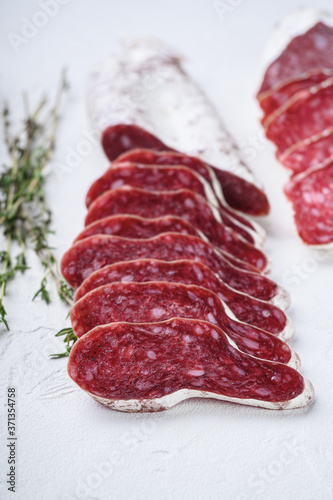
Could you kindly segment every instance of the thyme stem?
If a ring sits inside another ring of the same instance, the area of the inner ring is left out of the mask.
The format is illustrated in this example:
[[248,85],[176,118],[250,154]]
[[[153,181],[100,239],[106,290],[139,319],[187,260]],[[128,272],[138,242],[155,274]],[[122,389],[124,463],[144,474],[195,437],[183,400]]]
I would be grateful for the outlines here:
[[[45,97],[39,102],[34,111],[30,114],[27,94],[23,95],[25,115],[23,126],[12,138],[11,134],[10,113],[7,105],[3,111],[4,138],[11,161],[10,166],[5,168],[0,177],[0,224],[7,242],[6,249],[0,252],[0,260],[2,264],[2,269],[0,275],[0,321],[9,329],[8,323],[5,317],[7,313],[3,303],[5,296],[8,281],[14,279],[18,272],[23,272],[28,268],[26,262],[26,248],[32,248],[39,259],[44,269],[44,275],[39,289],[33,298],[39,296],[47,303],[51,302],[47,287],[48,279],[52,278],[55,283],[58,294],[61,300],[67,304],[72,305],[73,290],[65,282],[59,272],[56,259],[52,250],[48,243],[48,236],[51,232],[51,212],[45,203],[44,190],[45,177],[44,170],[51,158],[55,145],[55,139],[59,118],[58,113],[63,93],[68,87],[64,71],[58,87],[54,104],[42,120],[40,112],[44,113],[47,102]],[[14,257],[13,241],[19,244],[20,252]]]

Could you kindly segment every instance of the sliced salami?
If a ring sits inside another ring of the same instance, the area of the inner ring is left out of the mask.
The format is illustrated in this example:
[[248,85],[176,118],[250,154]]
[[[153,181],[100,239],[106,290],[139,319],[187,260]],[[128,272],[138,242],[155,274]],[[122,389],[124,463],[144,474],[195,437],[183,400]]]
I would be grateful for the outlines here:
[[270,121],[267,125],[266,134],[268,138],[274,142],[278,149],[278,154],[282,153],[288,148],[299,142],[323,131],[332,125],[333,121],[333,76],[314,89],[303,91],[296,95],[287,102],[287,105],[279,109],[277,115],[270,115]]
[[[99,220],[87,226],[78,236],[73,243],[94,235],[116,235],[127,238],[136,239],[148,239],[167,232],[174,232],[196,236],[202,239],[211,245],[207,237],[199,230],[189,223],[179,217],[169,216],[160,217],[155,219],[149,219],[136,216],[126,215],[116,215],[107,217]],[[221,254],[226,261],[241,269],[257,273],[258,269],[246,262],[240,260],[214,246],[217,252]]]
[[[157,151],[145,149],[132,149],[118,157],[113,164],[116,164],[129,161],[144,164],[171,165],[183,165],[195,171],[207,181],[209,182],[217,198],[220,205],[225,211],[242,225],[247,227],[256,232],[262,242],[265,236],[264,231],[260,225],[256,223],[244,214],[242,214],[229,206],[228,196],[228,189],[229,181],[224,178],[222,184],[217,177],[221,175],[221,171],[210,166],[203,162],[199,158],[171,151]],[[251,207],[255,205],[255,201],[251,199],[248,201]],[[246,193],[246,199],[251,194]],[[268,212],[268,203],[267,210]]]
[[[230,201],[234,202],[233,208],[246,209],[250,213],[259,215],[267,213],[268,207],[267,200],[241,156],[240,152],[221,121],[215,109],[197,85],[189,78],[181,64],[181,58],[162,43],[155,40],[139,40],[124,47],[123,52],[99,65],[91,75],[88,92],[88,101],[91,117],[97,129],[103,131],[103,147],[110,160],[114,160],[121,152],[140,147],[161,150],[169,149],[183,151],[189,154],[198,155],[206,161],[231,174],[233,182],[229,185]],[[152,73],[157,77],[155,84],[147,90],[141,85],[147,78],[151,81]],[[137,99],[134,94],[137,90],[144,93],[144,99]],[[255,206],[251,206],[249,202],[250,198],[255,200]],[[241,206],[236,206],[239,200]]]
[[[332,194],[333,186],[331,171],[333,156],[333,18],[311,9],[305,9],[294,13],[283,22],[272,39],[269,49],[280,52],[268,69],[258,96],[262,108],[271,112],[264,121],[267,137],[277,145],[277,157],[285,167],[291,170],[293,177],[285,188],[285,193],[293,205],[296,226],[299,234],[305,243],[313,245],[331,245],[333,221],[331,215],[333,198]],[[282,41],[287,35],[292,39],[281,51]],[[271,105],[272,109],[264,108]]]
[[278,111],[280,107],[286,104],[289,100],[291,98],[300,91],[308,89],[326,80],[329,76],[324,72],[319,72],[304,78],[293,80],[280,88],[271,93],[265,98],[260,101],[260,105],[264,112],[264,116],[262,120],[263,125],[271,120],[270,115]]
[[[290,321],[282,310],[270,303],[256,299],[233,289],[227,285],[212,271],[205,264],[192,260],[181,260],[168,262],[154,259],[139,259],[134,261],[122,262],[107,266],[91,274],[81,285],[77,290],[75,296],[75,302],[96,288],[112,283],[144,282],[153,281],[175,282],[190,285],[197,285],[212,291],[222,300],[239,320],[267,331],[285,340],[293,337],[294,329]],[[286,308],[289,304],[287,295],[286,302],[282,305]]]
[[223,222],[226,226],[230,227],[240,234],[245,240],[255,244],[257,240],[246,227],[241,227],[228,213],[223,206],[220,206],[211,185],[201,176],[187,167],[178,166],[145,165],[130,163],[119,163],[118,165],[114,165],[105,172],[105,174],[94,182],[88,191],[86,198],[86,204],[87,208],[102,194],[106,191],[126,185],[151,191],[173,191],[184,188],[189,189],[201,195],[210,203],[218,208]]
[[[234,209],[249,215],[261,216],[269,213],[269,204],[266,196],[261,188],[252,183],[246,177],[242,178],[231,171],[219,169],[211,166],[222,188],[226,202]],[[150,146],[151,151],[161,152],[161,154],[179,154],[183,156],[187,156],[161,142],[151,134],[148,135],[147,140],[142,140],[145,131],[137,126],[122,124],[106,128],[102,138],[102,143],[108,158],[112,161],[127,155],[131,155],[133,149],[144,149],[148,152]],[[121,149],[122,144],[127,145]],[[115,155],[120,153],[120,157]],[[195,158],[193,155],[189,157]],[[116,140],[118,140],[118,146]]]
[[296,370],[284,364],[267,361],[256,358],[239,351],[220,328],[205,321],[175,318],[164,322],[137,324],[122,322],[96,327],[76,342],[70,354],[68,372],[71,378],[84,390],[97,401],[111,408],[123,411],[158,411],[166,409],[183,400],[192,397],[213,398],[272,409],[288,409],[306,406],[313,398],[313,387]]
[[325,162],[328,158],[333,157],[333,127],[329,127],[324,131],[294,145],[282,153],[278,158],[285,167],[292,170],[293,174],[297,174],[300,173]]
[[106,191],[119,188],[125,185],[155,191],[174,191],[183,188],[189,189],[201,195],[214,205],[218,205],[216,197],[209,184],[201,177],[197,173],[186,167],[178,166],[144,165],[129,162],[116,165],[112,165],[103,175],[93,183],[88,191],[86,198],[86,204],[87,208],[102,194]]
[[209,241],[225,252],[247,263],[264,272],[267,268],[267,260],[264,254],[258,249],[243,240],[239,234],[224,226],[218,211],[215,207],[209,204],[204,198],[190,190],[184,189],[169,192],[165,191],[150,191],[125,186],[105,192],[90,205],[85,221],[86,226],[109,215],[122,214],[137,215],[148,218],[152,216],[159,217],[166,215],[175,215],[183,218],[192,224],[206,235]]
[[285,192],[288,198],[292,203],[294,211],[296,227],[300,236],[307,244],[314,245],[333,245],[333,159],[331,158],[323,165],[319,167],[315,167],[304,173],[296,176],[286,185]]
[[204,235],[190,223],[180,217],[172,216],[166,216],[154,218],[143,218],[139,216],[123,214],[106,217],[99,220],[85,227],[83,231],[75,238],[74,243],[85,238],[98,234],[115,235],[127,238],[142,239],[147,239],[168,232],[172,232],[197,236],[201,238],[205,239]]
[[330,17],[309,9],[299,10],[286,18],[276,29],[276,31],[271,41],[271,47],[267,50],[267,54],[271,57],[270,50],[276,52],[284,41],[288,37],[290,41],[277,56],[267,69],[260,89],[257,96],[260,101],[266,97],[268,92],[272,92],[289,82],[301,77],[306,78],[313,73],[325,70],[333,73],[333,32],[332,21]]
[[299,360],[287,345],[275,336],[262,330],[237,320],[230,311],[226,312],[227,306],[223,304],[217,295],[210,291],[201,287],[176,283],[152,282],[142,283],[114,283],[103,286],[91,291],[74,304],[70,314],[73,329],[76,336],[80,337],[97,326],[114,322],[124,321],[134,323],[150,323],[167,320],[175,317],[204,320],[220,327],[238,347],[241,351],[260,358],[289,364],[295,367],[299,368]]
[[262,275],[241,270],[227,262],[220,253],[211,246],[199,238],[192,236],[175,233],[165,233],[154,238],[143,240],[137,240],[111,236],[99,235],[90,237],[76,243],[64,254],[61,263],[61,272],[70,285],[76,288],[93,272],[103,267],[117,262],[133,260],[143,258],[152,258],[169,261],[184,259],[199,261],[206,265],[224,281],[232,287],[256,298],[269,301],[274,299],[274,303],[278,306],[280,301],[285,302],[285,292],[269,279]]

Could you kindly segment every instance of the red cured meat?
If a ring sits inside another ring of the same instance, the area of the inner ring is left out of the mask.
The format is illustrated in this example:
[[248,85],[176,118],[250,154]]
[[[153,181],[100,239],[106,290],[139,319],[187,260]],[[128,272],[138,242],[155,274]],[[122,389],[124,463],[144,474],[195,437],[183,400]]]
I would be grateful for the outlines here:
[[76,342],[70,354],[68,366],[68,373],[73,380],[93,398],[111,408],[126,411],[154,411],[166,409],[180,401],[192,397],[211,397],[274,409],[294,408],[308,404],[313,397],[313,387],[295,370],[284,364],[261,360],[241,352],[231,345],[223,331],[212,324],[202,321],[176,318],[165,322],[146,324],[116,323],[97,327]]
[[[184,188],[190,189],[195,192],[206,198],[209,202],[218,207],[219,204],[211,187],[204,179],[187,167],[179,166],[143,165],[126,162],[114,165],[106,171],[104,175],[95,181],[90,188],[86,197],[86,206],[89,207],[93,201],[106,191],[126,185],[151,191],[172,191]],[[237,232],[247,241],[254,243],[254,238],[250,235],[249,231],[242,227],[230,217],[222,206],[219,210],[223,223]]]
[[[215,169],[215,172],[222,185],[223,193],[228,204],[233,208],[252,215],[266,215],[269,211],[269,204],[266,195],[258,188],[249,182],[230,172],[223,170]],[[136,148],[150,148],[159,151],[167,151],[176,152],[171,148],[164,144],[151,134],[134,125],[125,125],[122,124],[110,127],[105,130],[102,137],[102,144],[107,157],[112,161],[116,159],[120,154]],[[147,140],[142,138],[147,133]]]
[[331,158],[324,166],[314,168],[303,174],[296,176],[286,185],[285,190],[286,195],[293,205],[296,226],[300,236],[307,244],[314,245],[326,245],[333,242],[333,162]]
[[315,93],[303,92],[302,97],[298,97],[293,103],[288,102],[288,108],[279,114],[268,126],[266,133],[267,137],[275,143],[278,149],[278,153],[281,153],[296,143],[323,131],[333,123],[333,83],[331,82],[327,87],[321,88]]
[[120,188],[106,192],[93,202],[88,211],[85,221],[86,225],[110,215],[125,213],[149,218],[153,215],[159,217],[166,215],[174,215],[182,217],[204,233],[210,241],[220,249],[262,271],[267,268],[267,259],[261,251],[243,240],[238,234],[220,223],[218,211],[207,202],[204,198],[189,190],[184,189],[171,192],[162,191],[154,192],[125,186]]
[[[75,296],[75,302],[94,289],[107,284],[119,282],[146,282],[153,281],[176,282],[188,285],[197,285],[212,291],[225,303],[239,320],[267,331],[284,339],[290,338],[293,334],[293,330],[284,313],[274,305],[254,298],[233,289],[228,286],[203,263],[189,260],[182,260],[169,262],[151,259],[141,259],[133,261],[122,262],[107,266],[91,274],[81,285],[77,290]],[[284,305],[288,305],[287,299]]]
[[105,153],[109,160],[111,161],[115,160],[118,156],[127,151],[138,148],[143,148],[152,149],[158,151],[162,151],[166,150],[173,151],[173,149],[167,146],[155,136],[137,125],[119,124],[117,125],[111,126],[105,129],[102,136],[102,145]]
[[108,236],[100,235],[87,238],[74,244],[64,255],[61,262],[61,272],[70,285],[76,288],[93,272],[103,267],[117,262],[133,260],[141,258],[152,258],[169,261],[184,259],[195,260],[201,262],[209,267],[224,281],[232,287],[256,298],[268,301],[275,298],[276,305],[279,295],[285,294],[274,282],[259,274],[247,272],[234,267],[224,259],[222,255],[215,251],[213,247],[196,237],[174,233],[166,233],[147,240],[132,240],[115,236]]
[[[183,188],[190,189],[202,196],[207,198],[205,188],[199,177],[187,167],[173,166],[165,166],[143,165],[131,163],[122,163],[118,165],[113,165],[107,170],[103,176],[98,179],[93,183],[88,191],[86,198],[86,206],[89,207],[93,201],[106,191],[118,188],[127,185],[154,191],[174,191]],[[213,202],[217,205],[217,201],[214,197],[213,200],[207,200]]]
[[233,320],[226,312],[223,304],[216,294],[201,287],[176,283],[153,282],[145,283],[115,283],[106,285],[91,291],[78,301],[71,310],[70,316],[75,336],[80,337],[99,325],[122,321],[137,323],[150,323],[170,319],[175,317],[204,320],[218,326],[225,332],[241,351],[260,358],[283,363],[295,362],[295,358],[289,347],[282,341],[269,333],[245,323]]
[[[258,98],[261,106],[268,115],[263,121],[267,137],[277,145],[277,157],[282,164],[291,171],[292,178],[285,188],[285,193],[293,205],[295,220],[298,232],[305,243],[313,245],[328,245],[332,243],[333,223],[331,211],[333,197],[331,193],[333,188],[330,165],[333,160],[333,27],[319,22],[301,36],[295,37],[287,47],[268,69]],[[296,23],[300,27],[306,27],[310,20],[308,10],[291,19],[287,19],[281,32],[287,30]],[[328,17],[324,16],[329,24],[331,22]]]
[[147,239],[166,232],[174,232],[202,237],[202,234],[191,224],[180,217],[172,216],[166,216],[155,218],[143,218],[138,216],[126,215],[116,215],[107,217],[99,220],[87,226],[75,239],[74,243],[85,238],[98,234],[115,235],[128,238]]
[[293,171],[294,175],[300,173],[313,167],[324,163],[328,158],[333,157],[333,127],[330,127],[323,132],[294,145],[279,156],[279,159],[285,167]]
[[[180,153],[173,151],[158,151],[151,149],[132,149],[122,154],[113,161],[112,165],[123,163],[131,162],[148,165],[174,166],[181,165],[193,170],[210,183],[213,189],[216,189],[216,182],[218,182],[215,176],[217,169],[210,167],[199,158]],[[215,195],[219,195],[217,191]]]
[[[197,236],[205,241],[209,241],[201,232],[192,225],[179,217],[169,216],[160,217],[155,219],[150,219],[129,215],[117,215],[108,217],[99,220],[87,226],[78,236],[74,241],[74,243],[91,236],[100,234],[111,235],[117,235],[123,237],[135,239],[148,239],[167,232],[173,232]],[[215,247],[218,252],[222,254],[223,258],[235,266],[241,269],[253,272],[258,272],[258,269],[248,263],[235,258],[231,255],[222,251]]]
[[309,88],[312,86],[322,82],[327,79],[327,75],[323,72],[318,72],[306,78],[293,80],[280,88],[271,93],[264,98],[260,101],[260,105],[264,112],[264,116],[262,120],[263,125],[265,126],[265,122],[267,118],[272,113],[278,110],[280,106],[286,104],[288,100],[292,97],[298,92]]
[[148,164],[173,165],[184,165],[194,170],[208,181],[212,186],[219,200],[223,205],[224,209],[232,216],[244,225],[256,229],[252,223],[226,206],[224,199],[233,208],[252,215],[266,215],[269,211],[269,206],[267,198],[263,192],[251,184],[229,172],[225,171],[209,166],[198,158],[180,153],[171,151],[157,151],[141,149],[136,149],[127,151],[117,158],[114,163],[127,161]]
[[216,169],[216,175],[223,188],[223,193],[227,202],[232,208],[253,216],[263,216],[269,214],[270,208],[267,197],[260,189],[244,179],[241,179],[236,175],[226,171]]
[[325,69],[333,70],[333,27],[327,25],[321,22],[319,22],[304,34],[296,37],[292,40],[281,54],[268,68],[265,74],[263,82],[258,94],[259,100],[265,91],[272,89],[277,85],[281,85],[282,82],[298,78],[302,75],[306,75],[315,71],[321,71]]

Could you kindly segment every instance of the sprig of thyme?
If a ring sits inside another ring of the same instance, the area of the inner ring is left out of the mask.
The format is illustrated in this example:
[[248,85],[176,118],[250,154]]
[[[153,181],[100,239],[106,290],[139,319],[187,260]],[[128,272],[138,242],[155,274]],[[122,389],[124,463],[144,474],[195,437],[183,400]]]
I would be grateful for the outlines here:
[[[5,143],[11,160],[10,165],[5,167],[0,176],[0,226],[6,241],[4,250],[0,251],[0,262],[2,266],[0,273],[0,321],[9,331],[9,326],[4,301],[8,282],[14,279],[18,273],[23,273],[27,268],[26,248],[32,248],[42,264],[44,271],[39,290],[35,294],[33,298],[39,297],[49,305],[50,301],[48,286],[49,277],[55,282],[58,294],[61,300],[69,305],[73,305],[73,289],[67,285],[59,272],[53,250],[49,245],[48,238],[51,233],[51,213],[46,203],[44,194],[45,174],[44,170],[50,161],[55,145],[55,139],[59,117],[58,113],[62,96],[68,87],[66,76],[63,72],[54,105],[47,109],[47,100],[43,98],[34,111],[30,114],[28,99],[24,95],[24,101],[26,113],[22,128],[12,136],[11,131],[11,124],[9,106],[5,106],[2,114],[3,122]],[[20,248],[19,252],[14,256],[15,248]]]
[[65,352],[58,354],[51,354],[51,358],[55,359],[69,356],[71,350],[74,344],[77,340],[77,338],[74,333],[72,328],[70,326],[69,328],[65,328],[59,331],[55,336],[58,337],[63,336],[64,338],[63,340],[65,344],[65,348],[66,348]]

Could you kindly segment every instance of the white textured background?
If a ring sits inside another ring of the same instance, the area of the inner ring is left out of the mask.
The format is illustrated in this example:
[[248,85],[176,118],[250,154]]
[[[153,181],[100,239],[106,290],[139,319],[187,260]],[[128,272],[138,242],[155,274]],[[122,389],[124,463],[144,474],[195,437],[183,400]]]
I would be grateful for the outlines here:
[[[31,301],[41,279],[41,268],[32,256],[30,271],[8,287],[7,307],[12,331],[0,333],[1,380],[0,499],[15,498],[22,500],[109,499],[125,500],[175,499],[274,500],[292,498],[305,500],[333,498],[332,402],[333,354],[333,257],[323,257],[304,247],[296,236],[291,219],[291,211],[282,194],[282,185],[287,176],[274,160],[273,147],[262,139],[254,96],[258,82],[259,58],[276,21],[299,5],[329,7],[332,1],[297,1],[221,0],[228,10],[224,16],[218,16],[211,0],[121,0],[64,0],[57,14],[15,51],[7,38],[10,32],[21,35],[26,18],[31,21],[41,8],[37,1],[1,0],[1,63],[0,78],[1,100],[8,98],[16,115],[21,114],[21,91],[28,90],[35,100],[43,90],[53,93],[62,66],[68,65],[71,89],[64,106],[57,147],[47,186],[47,197],[54,214],[55,244],[59,258],[83,225],[85,193],[91,181],[103,172],[108,164],[98,145],[92,145],[90,153],[78,159],[77,166],[61,178],[57,173],[57,165],[65,163],[68,152],[79,149],[90,130],[85,107],[85,82],[89,67],[115,49],[118,37],[151,34],[164,39],[188,56],[188,69],[215,102],[231,131],[244,147],[257,140],[249,153],[249,163],[265,186],[272,205],[272,213],[264,223],[268,231],[267,252],[274,265],[273,278],[291,290],[293,303],[290,313],[298,330],[292,345],[302,357],[302,373],[314,383],[317,396],[315,405],[309,409],[289,412],[273,412],[215,402],[189,401],[165,413],[128,415],[110,411],[96,404],[71,383],[66,373],[66,360],[49,360],[49,354],[63,349],[53,335],[66,325],[66,309],[55,296],[51,306]],[[13,494],[6,490],[6,391],[9,384],[17,387],[18,473],[17,493]]]

